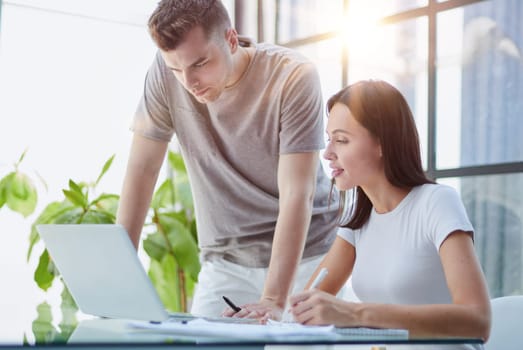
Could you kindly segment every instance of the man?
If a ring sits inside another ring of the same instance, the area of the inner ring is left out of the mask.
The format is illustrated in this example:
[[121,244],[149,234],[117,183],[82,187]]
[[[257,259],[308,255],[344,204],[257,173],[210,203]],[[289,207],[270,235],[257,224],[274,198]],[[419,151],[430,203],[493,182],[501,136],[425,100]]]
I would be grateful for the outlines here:
[[[329,203],[330,183],[321,169],[317,152],[323,147],[322,98],[318,75],[313,65],[300,55],[284,48],[266,44],[243,47],[222,3],[215,0],[162,0],[149,18],[149,31],[159,51],[147,74],[143,95],[135,116],[132,128],[134,134],[117,219],[128,231],[134,245],[138,247],[140,234],[169,141],[176,134],[190,178],[195,207],[202,267],[192,305],[191,313],[205,316],[270,317],[279,319],[293,286],[295,291],[301,290],[335,237],[336,198]],[[222,296],[226,296],[243,307],[239,313],[225,307]]]

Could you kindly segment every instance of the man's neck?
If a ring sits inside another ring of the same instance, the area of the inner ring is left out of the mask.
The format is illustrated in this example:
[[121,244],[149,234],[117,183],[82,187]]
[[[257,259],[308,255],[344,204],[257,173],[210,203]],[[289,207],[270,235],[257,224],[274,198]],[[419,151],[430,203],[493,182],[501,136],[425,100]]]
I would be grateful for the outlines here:
[[236,84],[241,78],[247,69],[251,60],[252,53],[250,49],[239,46],[237,51],[233,56],[233,73],[229,82],[226,87],[230,87]]

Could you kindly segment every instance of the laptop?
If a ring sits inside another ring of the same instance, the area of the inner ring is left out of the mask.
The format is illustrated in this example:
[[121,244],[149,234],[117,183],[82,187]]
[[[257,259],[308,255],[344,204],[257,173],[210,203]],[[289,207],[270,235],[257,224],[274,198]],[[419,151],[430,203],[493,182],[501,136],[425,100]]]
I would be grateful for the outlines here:
[[36,227],[52,259],[80,310],[84,313],[100,317],[152,321],[157,322],[166,321],[170,317],[149,278],[126,231],[123,226],[115,224],[47,224]]

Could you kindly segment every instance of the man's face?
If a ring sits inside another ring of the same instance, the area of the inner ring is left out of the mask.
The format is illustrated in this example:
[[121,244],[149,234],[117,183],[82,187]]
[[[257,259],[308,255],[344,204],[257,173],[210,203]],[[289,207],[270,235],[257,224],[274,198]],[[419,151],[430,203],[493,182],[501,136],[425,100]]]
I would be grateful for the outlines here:
[[161,51],[161,54],[167,66],[173,73],[178,81],[201,103],[208,103],[214,101],[219,97],[226,86],[229,78],[233,70],[232,58],[233,48],[229,36],[235,34],[230,32],[222,35],[216,34],[207,39],[203,30],[199,25],[189,32],[184,40],[176,49],[168,51]]

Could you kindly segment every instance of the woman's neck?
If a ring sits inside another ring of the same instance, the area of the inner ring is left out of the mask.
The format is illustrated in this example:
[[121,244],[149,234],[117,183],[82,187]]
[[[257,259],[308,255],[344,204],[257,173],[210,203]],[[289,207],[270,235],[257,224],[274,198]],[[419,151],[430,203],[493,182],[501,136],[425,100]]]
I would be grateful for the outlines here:
[[397,187],[391,184],[387,181],[384,181],[371,187],[361,187],[366,194],[371,202],[373,206],[375,211],[379,214],[387,213],[395,209],[400,203],[408,194],[412,188],[403,188]]

